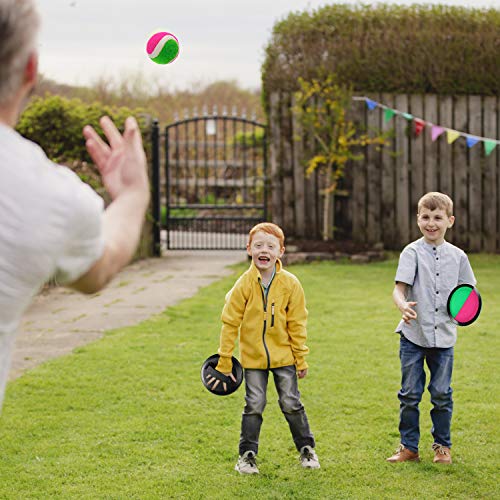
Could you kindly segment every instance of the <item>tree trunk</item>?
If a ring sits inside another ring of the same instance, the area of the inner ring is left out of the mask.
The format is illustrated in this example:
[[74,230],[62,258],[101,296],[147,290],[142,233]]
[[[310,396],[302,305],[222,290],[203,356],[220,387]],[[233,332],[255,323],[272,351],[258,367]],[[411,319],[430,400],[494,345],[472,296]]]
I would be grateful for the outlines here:
[[332,165],[330,164],[327,169],[326,179],[325,180],[326,186],[324,192],[323,219],[323,228],[322,235],[324,241],[333,240],[334,230],[333,232],[334,224],[334,211],[331,210],[331,201],[334,200],[334,190],[332,194],[331,188],[332,186]]

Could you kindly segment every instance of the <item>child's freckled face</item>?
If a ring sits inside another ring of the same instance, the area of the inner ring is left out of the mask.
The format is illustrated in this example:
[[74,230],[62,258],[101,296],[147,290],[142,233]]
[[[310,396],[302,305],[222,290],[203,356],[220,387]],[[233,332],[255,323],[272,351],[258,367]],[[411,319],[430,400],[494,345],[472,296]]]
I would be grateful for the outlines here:
[[421,232],[423,235],[426,242],[432,244],[438,245],[444,242],[445,234],[448,228],[451,228],[454,222],[454,216],[448,216],[445,210],[441,209],[430,210],[424,207],[422,207],[417,217],[417,222]]
[[260,272],[269,270],[273,268],[278,258],[282,256],[284,252],[284,247],[281,247],[279,239],[275,236],[262,231],[259,231],[254,234],[251,243],[247,247],[247,252],[249,256],[251,256],[254,263]]

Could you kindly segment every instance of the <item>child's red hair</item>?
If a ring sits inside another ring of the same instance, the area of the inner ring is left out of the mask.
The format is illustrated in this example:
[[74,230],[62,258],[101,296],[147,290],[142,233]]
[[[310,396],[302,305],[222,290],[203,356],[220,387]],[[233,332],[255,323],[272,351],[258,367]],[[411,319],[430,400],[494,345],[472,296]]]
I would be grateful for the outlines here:
[[285,237],[283,230],[277,225],[273,223],[268,222],[264,222],[256,225],[250,230],[249,235],[249,239],[248,243],[250,246],[254,235],[255,234],[260,231],[270,234],[279,239],[280,247],[284,247]]

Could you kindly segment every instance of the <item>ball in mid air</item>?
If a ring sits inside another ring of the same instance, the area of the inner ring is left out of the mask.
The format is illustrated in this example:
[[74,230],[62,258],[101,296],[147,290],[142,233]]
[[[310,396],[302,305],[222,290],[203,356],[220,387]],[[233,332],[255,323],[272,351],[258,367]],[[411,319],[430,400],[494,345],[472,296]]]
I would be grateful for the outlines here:
[[173,62],[177,57],[179,53],[179,43],[177,38],[172,34],[168,32],[157,32],[149,38],[146,49],[149,57],[155,63],[164,65]]

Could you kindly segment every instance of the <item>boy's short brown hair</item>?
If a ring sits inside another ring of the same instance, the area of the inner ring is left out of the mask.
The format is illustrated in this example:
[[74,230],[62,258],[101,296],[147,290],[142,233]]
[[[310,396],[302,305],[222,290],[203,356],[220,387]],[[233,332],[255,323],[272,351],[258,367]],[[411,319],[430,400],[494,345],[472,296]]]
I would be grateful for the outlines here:
[[419,214],[422,208],[426,208],[432,211],[438,209],[445,210],[448,217],[453,216],[453,202],[451,198],[447,195],[443,193],[437,192],[429,192],[422,196],[418,202],[418,212]]
[[274,236],[278,239],[280,243],[280,247],[284,247],[285,238],[283,230],[277,225],[273,223],[268,222],[264,222],[256,225],[250,230],[249,235],[249,239],[248,244],[250,245],[252,241],[254,234],[260,231],[270,234]]

